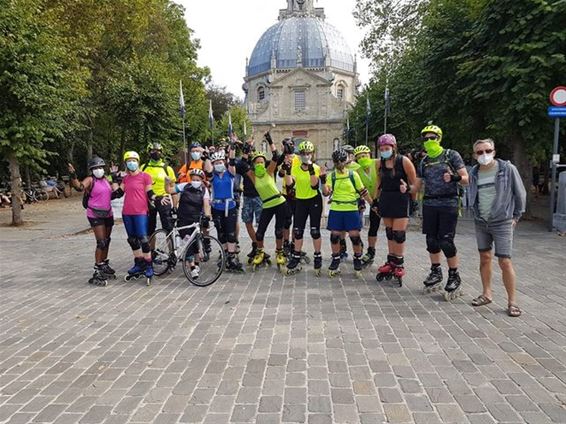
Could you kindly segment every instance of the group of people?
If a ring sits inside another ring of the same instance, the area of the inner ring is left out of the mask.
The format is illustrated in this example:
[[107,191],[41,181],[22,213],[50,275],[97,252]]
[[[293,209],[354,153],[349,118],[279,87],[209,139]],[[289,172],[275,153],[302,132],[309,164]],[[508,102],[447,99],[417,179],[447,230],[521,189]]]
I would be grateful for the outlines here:
[[[377,280],[396,279],[401,285],[404,274],[404,249],[411,207],[418,193],[423,192],[423,229],[431,264],[430,272],[423,282],[426,293],[440,290],[444,281],[441,263],[442,254],[446,259],[449,270],[444,290],[447,301],[461,295],[461,278],[458,271],[459,262],[455,240],[461,186],[468,186],[474,212],[483,292],[471,302],[477,307],[492,302],[491,271],[493,243],[498,258],[508,296],[508,315],[521,315],[515,296],[515,276],[511,260],[513,230],[525,209],[526,193],[517,169],[509,162],[495,158],[495,145],[492,139],[479,140],[472,146],[478,164],[468,173],[459,152],[442,147],[443,131],[438,126],[428,125],[421,133],[425,155],[416,165],[399,151],[395,135],[385,133],[377,139],[379,158],[373,158],[368,146],[342,146],[332,153],[333,170],[315,164],[315,145],[306,139],[297,144],[291,137],[283,140],[279,150],[268,131],[264,136],[270,153],[256,150],[252,140],[242,142],[233,137],[227,146],[205,148],[197,142],[190,145],[190,157],[177,173],[163,161],[161,145],[154,143],[149,150],[150,161],[142,165],[138,153],[130,151],[124,154],[125,173],[113,167],[110,180],[106,178],[104,160],[95,157],[88,165],[92,175],[79,182],[70,164],[74,188],[85,192],[84,205],[96,238],[95,272],[91,282],[103,281],[116,273],[109,265],[107,257],[113,223],[111,200],[125,195],[122,216],[134,258],[134,265],[128,272],[128,276],[143,275],[149,278],[153,275],[150,236],[155,229],[158,215],[165,230],[172,231],[171,209],[176,206],[179,225],[188,225],[201,220],[205,232],[209,231],[208,223],[212,220],[227,254],[226,271],[244,272],[239,259],[239,212],[253,245],[247,260],[254,270],[270,261],[270,255],[265,251],[264,238],[270,224],[275,218],[276,262],[282,272],[291,275],[301,271],[301,265],[309,261],[302,249],[307,221],[314,249],[313,267],[318,276],[322,268],[322,243],[321,224],[325,201],[329,204],[328,222],[332,254],[328,272],[331,277],[340,273],[340,263],[347,254],[345,235],[349,236],[352,245],[354,270],[358,274],[373,263],[376,253],[377,233],[383,220],[387,241],[387,259],[377,270]],[[365,208],[369,208],[369,227],[367,240],[361,240]],[[198,277],[198,266],[193,271]]]

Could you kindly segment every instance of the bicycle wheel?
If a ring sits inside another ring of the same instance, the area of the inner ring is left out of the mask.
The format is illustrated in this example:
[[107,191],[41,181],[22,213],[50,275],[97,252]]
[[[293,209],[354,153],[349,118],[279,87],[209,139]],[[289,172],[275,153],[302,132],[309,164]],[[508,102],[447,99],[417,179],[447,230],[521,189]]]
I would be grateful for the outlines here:
[[49,193],[46,191],[41,189],[36,191],[36,197],[38,201],[47,201],[49,198]]
[[182,265],[186,278],[193,284],[200,287],[204,287],[212,284],[218,280],[225,268],[226,256],[222,244],[215,238],[211,236],[200,234],[188,245],[182,255]]
[[159,229],[152,234],[149,240],[149,243],[152,249],[152,252],[151,250],[154,273],[156,276],[160,276],[166,273],[171,266],[171,261],[175,261],[175,254],[172,240],[164,229]]

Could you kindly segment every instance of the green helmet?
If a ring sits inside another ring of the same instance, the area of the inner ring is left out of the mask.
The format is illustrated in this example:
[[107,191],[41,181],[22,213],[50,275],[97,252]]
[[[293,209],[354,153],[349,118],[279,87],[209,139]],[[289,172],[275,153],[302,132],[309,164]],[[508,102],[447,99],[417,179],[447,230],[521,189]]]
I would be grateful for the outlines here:
[[299,153],[314,153],[315,149],[315,147],[311,141],[305,140],[299,144],[298,149]]
[[251,161],[254,162],[255,162],[255,160],[261,157],[265,159],[267,162],[267,159],[265,153],[261,151],[254,151],[251,156]]

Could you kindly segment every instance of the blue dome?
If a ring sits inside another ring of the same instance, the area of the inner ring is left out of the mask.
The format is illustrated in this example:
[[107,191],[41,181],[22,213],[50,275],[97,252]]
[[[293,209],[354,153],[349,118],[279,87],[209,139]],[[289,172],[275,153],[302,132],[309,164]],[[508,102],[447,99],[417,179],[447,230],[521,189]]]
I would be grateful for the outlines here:
[[288,69],[297,67],[297,59],[299,47],[302,55],[302,66],[307,68],[318,67],[324,67],[328,55],[330,66],[349,72],[354,72],[354,59],[350,49],[340,32],[333,26],[316,17],[290,17],[280,21],[268,29],[261,37],[254,49],[248,65],[248,77],[262,73],[271,69],[272,52],[275,56],[277,69]]

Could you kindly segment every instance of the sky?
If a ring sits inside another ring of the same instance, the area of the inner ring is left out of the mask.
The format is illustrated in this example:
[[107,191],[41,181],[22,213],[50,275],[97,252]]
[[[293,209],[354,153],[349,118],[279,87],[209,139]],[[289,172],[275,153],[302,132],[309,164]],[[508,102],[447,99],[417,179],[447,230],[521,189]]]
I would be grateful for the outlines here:
[[[279,10],[285,8],[287,4],[286,0],[177,0],[185,6],[188,26],[194,30],[194,37],[200,39],[199,65],[208,66],[211,70],[214,85],[225,86],[231,92],[240,98],[245,97],[242,88],[246,57],[250,57],[255,45],[265,30],[277,22]],[[356,25],[352,13],[356,0],[317,0],[315,6],[325,8],[326,21],[341,31],[353,51],[358,57],[358,70],[362,84],[368,83],[369,61],[363,58],[359,48],[363,33]]]

